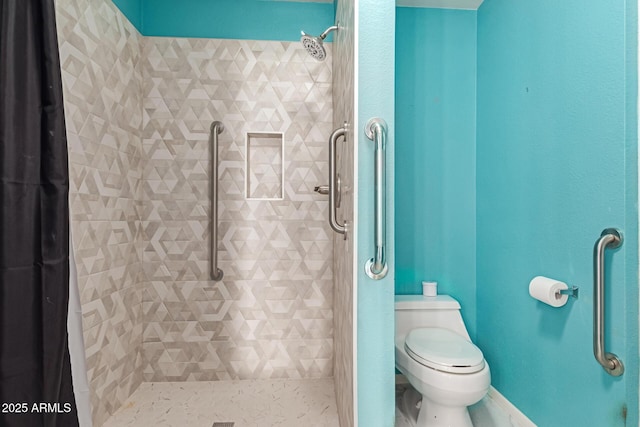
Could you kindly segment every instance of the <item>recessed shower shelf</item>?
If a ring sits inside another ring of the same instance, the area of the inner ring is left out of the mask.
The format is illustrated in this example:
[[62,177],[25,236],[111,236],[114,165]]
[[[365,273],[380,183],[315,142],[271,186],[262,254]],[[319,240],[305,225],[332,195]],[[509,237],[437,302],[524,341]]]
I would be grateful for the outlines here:
[[271,132],[248,132],[246,138],[245,194],[247,199],[252,200],[283,200],[284,176],[284,137],[283,133]]

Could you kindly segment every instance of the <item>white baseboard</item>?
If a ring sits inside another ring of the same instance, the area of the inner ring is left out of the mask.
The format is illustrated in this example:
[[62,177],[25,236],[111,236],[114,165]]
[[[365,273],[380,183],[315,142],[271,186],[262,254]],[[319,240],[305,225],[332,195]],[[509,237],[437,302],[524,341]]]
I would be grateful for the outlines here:
[[508,414],[513,424],[519,427],[538,427],[533,422],[516,407],[499,392],[492,386],[491,386],[488,393],[488,397],[507,414]]

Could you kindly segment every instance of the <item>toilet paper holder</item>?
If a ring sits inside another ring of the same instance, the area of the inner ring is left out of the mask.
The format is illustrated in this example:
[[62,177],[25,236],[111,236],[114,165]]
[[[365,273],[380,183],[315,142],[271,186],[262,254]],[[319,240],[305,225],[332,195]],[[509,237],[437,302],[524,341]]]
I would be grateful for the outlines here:
[[559,299],[561,295],[567,295],[569,296],[577,299],[579,294],[579,288],[576,286],[572,286],[567,289],[563,289],[556,292],[556,298],[558,298]]

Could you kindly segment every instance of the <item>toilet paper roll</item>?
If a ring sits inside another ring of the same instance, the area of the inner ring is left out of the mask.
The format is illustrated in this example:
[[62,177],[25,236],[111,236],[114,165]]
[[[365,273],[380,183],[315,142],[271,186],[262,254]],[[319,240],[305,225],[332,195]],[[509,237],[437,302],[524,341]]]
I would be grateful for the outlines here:
[[423,296],[433,297],[437,296],[437,282],[433,281],[422,281],[423,291]]
[[542,302],[554,307],[560,307],[566,304],[569,295],[563,295],[559,294],[560,290],[569,289],[566,283],[542,276],[537,276],[532,279],[529,285],[529,292],[532,297]]

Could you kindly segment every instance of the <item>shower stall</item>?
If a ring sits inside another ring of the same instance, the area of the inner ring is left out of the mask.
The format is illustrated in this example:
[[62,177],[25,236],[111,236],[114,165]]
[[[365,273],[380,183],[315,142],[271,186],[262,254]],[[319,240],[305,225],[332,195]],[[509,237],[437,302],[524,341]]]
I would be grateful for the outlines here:
[[[103,426],[143,384],[271,380],[314,380],[331,384],[341,427],[357,424],[356,287],[362,267],[357,267],[358,225],[372,231],[362,232],[363,257],[371,258],[373,225],[356,219],[358,208],[357,143],[365,138],[355,114],[354,1],[338,1],[336,13],[330,5],[299,26],[311,30],[319,25],[328,29],[317,38],[303,34],[302,42],[226,38],[154,37],[143,36],[113,3],[58,0],[56,7],[69,146],[71,223],[81,307],[93,426]],[[329,167],[329,136],[338,127],[344,127],[343,139],[334,146],[334,176]],[[338,177],[341,185],[331,202],[313,188],[331,183]],[[347,235],[334,233],[329,224],[330,215],[349,227]],[[373,144],[367,141],[366,163],[373,165]],[[373,170],[364,189],[373,196]],[[339,208],[328,212],[339,195]],[[115,2],[126,12],[126,0]],[[324,39],[333,32],[333,44]]]
[[[142,146],[146,158],[142,178],[142,263],[146,282],[143,293],[145,381],[168,381],[331,377],[332,373],[332,245],[326,219],[326,197],[313,192],[314,186],[328,177],[326,136],[331,132],[331,100],[330,63],[316,63],[295,43],[159,38],[143,39],[143,81],[152,83],[145,92]],[[210,189],[217,188],[217,212],[211,211]],[[218,257],[216,277],[211,276],[210,260],[214,258]],[[224,132],[217,134],[219,126],[209,126],[217,120],[224,125]],[[219,142],[215,156],[210,140]],[[209,160],[217,157],[217,165]]]

